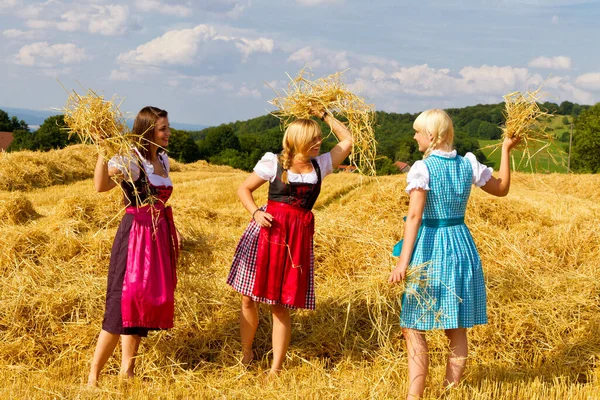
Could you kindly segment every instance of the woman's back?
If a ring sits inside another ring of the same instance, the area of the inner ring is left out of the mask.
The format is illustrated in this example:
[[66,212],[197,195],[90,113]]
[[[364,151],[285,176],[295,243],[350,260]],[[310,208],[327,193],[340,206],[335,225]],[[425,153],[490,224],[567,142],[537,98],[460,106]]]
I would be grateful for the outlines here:
[[471,164],[467,159],[457,155],[454,157],[446,157],[439,155],[433,154],[424,161],[429,173],[429,189],[424,210],[423,218],[428,219],[443,219],[464,217],[465,212],[473,180],[473,170]]

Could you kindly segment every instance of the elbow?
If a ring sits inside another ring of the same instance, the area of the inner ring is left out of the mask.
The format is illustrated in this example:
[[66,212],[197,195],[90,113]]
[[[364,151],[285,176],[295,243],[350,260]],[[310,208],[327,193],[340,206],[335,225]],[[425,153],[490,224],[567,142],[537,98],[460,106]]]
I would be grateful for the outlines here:
[[238,187],[237,191],[237,195],[240,200],[244,198],[244,194],[245,195],[250,191],[243,185],[242,185]]
[[410,222],[408,221],[418,224],[416,225],[420,225],[422,221],[422,214],[418,213],[414,212],[416,213],[408,213],[407,218],[407,222]]

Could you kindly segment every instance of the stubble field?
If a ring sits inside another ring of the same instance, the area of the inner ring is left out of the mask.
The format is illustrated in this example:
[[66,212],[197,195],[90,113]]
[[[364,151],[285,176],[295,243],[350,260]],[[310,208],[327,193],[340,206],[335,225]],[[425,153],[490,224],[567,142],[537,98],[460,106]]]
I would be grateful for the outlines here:
[[[389,249],[402,235],[402,218],[408,207],[404,175],[368,179],[345,173],[327,177],[315,209],[316,228],[315,243],[317,310],[293,312],[293,336],[285,371],[278,380],[264,381],[270,358],[270,325],[268,308],[261,308],[261,320],[256,340],[258,360],[247,369],[239,365],[238,317],[240,298],[225,282],[235,246],[249,219],[234,192],[248,173],[201,163],[174,166],[172,176],[175,187],[171,202],[176,222],[186,241],[178,273],[175,329],[151,334],[141,345],[136,381],[126,383],[118,378],[119,353],[108,362],[98,389],[87,389],[84,384],[102,319],[110,248],[122,211],[120,191],[95,194],[91,178],[96,155],[91,147],[75,146],[58,152],[0,154],[0,397],[7,399],[115,399],[257,398],[382,399],[403,397],[406,389],[406,352],[398,324],[400,288],[386,284],[393,261]],[[498,200],[474,188],[466,219],[482,257],[488,291],[489,324],[469,330],[471,352],[463,385],[443,395],[440,390],[446,353],[443,333],[428,334],[432,358],[426,397],[453,399],[596,399],[600,393],[600,175],[536,175],[516,173],[510,195]],[[259,203],[266,201],[266,187],[258,192]]]

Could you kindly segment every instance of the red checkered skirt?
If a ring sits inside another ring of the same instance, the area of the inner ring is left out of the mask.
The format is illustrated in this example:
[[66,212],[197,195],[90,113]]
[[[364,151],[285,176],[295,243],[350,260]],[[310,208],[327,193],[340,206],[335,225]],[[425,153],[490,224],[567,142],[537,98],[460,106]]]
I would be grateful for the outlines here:
[[269,202],[268,211],[274,218],[271,228],[262,228],[252,220],[244,232],[237,246],[227,282],[235,290],[259,302],[275,305],[280,305],[290,309],[315,309],[314,276],[314,249],[313,242],[314,220],[311,212],[283,203]]

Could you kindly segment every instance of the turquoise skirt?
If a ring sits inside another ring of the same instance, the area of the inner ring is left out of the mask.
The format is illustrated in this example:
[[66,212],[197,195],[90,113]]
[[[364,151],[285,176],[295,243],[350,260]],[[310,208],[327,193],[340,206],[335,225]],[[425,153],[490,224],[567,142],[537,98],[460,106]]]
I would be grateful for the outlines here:
[[400,322],[401,327],[421,330],[467,328],[480,324],[487,324],[486,293],[483,272],[479,255],[471,235],[463,221],[433,220],[423,220],[409,267],[409,277],[402,299]]

